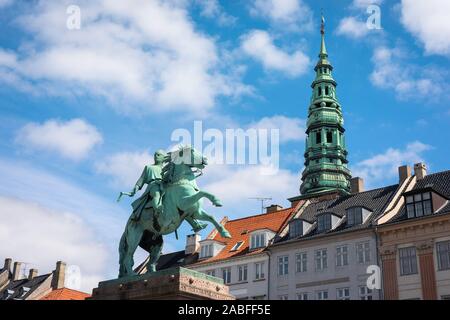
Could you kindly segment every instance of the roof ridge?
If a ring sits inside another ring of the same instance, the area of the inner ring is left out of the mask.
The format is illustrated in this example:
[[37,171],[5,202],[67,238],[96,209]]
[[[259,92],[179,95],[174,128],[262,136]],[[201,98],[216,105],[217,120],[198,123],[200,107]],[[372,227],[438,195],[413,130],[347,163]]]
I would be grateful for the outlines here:
[[231,222],[233,222],[241,220],[248,219],[256,217],[264,216],[265,215],[269,215],[273,214],[280,213],[287,210],[291,210],[295,209],[292,207],[288,207],[290,208],[283,208],[283,209],[272,212],[260,214],[249,216],[239,218],[230,220],[227,221],[227,224]]

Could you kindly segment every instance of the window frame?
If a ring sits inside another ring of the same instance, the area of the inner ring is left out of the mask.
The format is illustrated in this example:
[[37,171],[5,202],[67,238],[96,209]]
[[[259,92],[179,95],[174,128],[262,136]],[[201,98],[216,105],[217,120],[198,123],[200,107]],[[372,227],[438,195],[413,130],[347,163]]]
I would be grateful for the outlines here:
[[[400,248],[398,249],[400,272],[400,276],[405,276],[414,275],[418,274],[417,251],[415,246],[412,246],[408,247]],[[406,266],[409,269],[405,269]]]
[[[289,237],[291,238],[295,238],[303,235],[303,221],[299,219],[294,219],[290,222],[289,223]],[[295,226],[295,228],[292,228],[292,226]],[[296,233],[293,232],[295,229]]]
[[[436,242],[436,255],[438,266],[438,271],[441,271],[450,270],[450,240],[445,240],[447,241],[442,241]],[[447,246],[446,250],[439,249],[441,245],[445,245]],[[443,255],[447,254],[443,257],[446,258],[445,265],[443,265],[442,256]]]
[[250,238],[250,250],[252,250],[266,247],[268,242],[267,232],[256,232],[252,234]]
[[246,264],[241,265],[237,266],[238,278],[238,282],[247,282],[248,280],[248,265]]
[[373,300],[373,290],[368,288],[367,286],[359,286],[359,296],[360,300]]
[[347,220],[347,224],[348,226],[352,226],[361,225],[363,222],[363,207],[351,207],[346,210]]
[[230,284],[231,282],[232,273],[231,271],[231,267],[223,267],[225,268],[221,268],[222,274],[222,278],[224,282],[224,284]]
[[255,280],[261,280],[265,279],[265,273],[264,268],[265,262],[263,261],[259,262],[255,262]]
[[[434,214],[434,211],[432,197],[432,192],[430,191],[420,193],[410,194],[405,195],[405,209],[407,218],[410,219],[416,218],[424,216],[429,216]],[[425,213],[426,208],[430,210]],[[425,196],[429,196],[426,198],[425,200]],[[424,204],[427,203],[427,206]],[[420,199],[418,200],[418,196]]]
[[296,254],[296,273],[304,273],[308,271],[307,264],[307,252],[300,252]]
[[[351,298],[350,291],[350,287],[343,287],[341,288],[337,288],[336,291],[336,299],[339,300],[350,300]],[[343,293],[341,296],[340,293]],[[345,294],[346,293],[348,294]]]
[[314,258],[315,260],[315,270],[318,271],[322,271],[328,268],[328,253],[326,248],[322,248],[324,249],[319,249],[315,250]]
[[332,214],[330,213],[324,213],[317,216],[317,231],[320,232],[328,231],[332,229]]
[[278,264],[277,263],[278,269],[277,267],[278,272],[278,276],[284,276],[289,274],[289,257],[288,255],[284,255],[282,256],[278,256],[277,260]]
[[[362,264],[366,264],[370,262],[371,260],[371,250],[372,250],[371,246],[370,241],[364,241],[366,242],[362,242],[356,243],[356,251],[357,263]],[[362,254],[363,260],[362,258],[362,262],[360,259],[360,254]],[[360,250],[359,246],[362,246],[362,249]]]
[[[338,245],[340,246],[336,246],[336,267],[342,267],[347,266],[349,265],[348,252],[349,254],[348,245]],[[346,250],[341,250],[344,249]]]

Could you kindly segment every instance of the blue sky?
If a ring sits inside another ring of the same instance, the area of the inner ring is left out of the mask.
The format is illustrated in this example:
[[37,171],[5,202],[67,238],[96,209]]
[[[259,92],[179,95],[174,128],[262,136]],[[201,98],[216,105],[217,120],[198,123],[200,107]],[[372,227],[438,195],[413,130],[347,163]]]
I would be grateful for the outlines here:
[[[274,202],[287,206],[286,199],[298,194],[300,172],[303,168],[304,128],[320,40],[320,11],[322,7],[326,18],[327,47],[338,84],[337,95],[343,107],[350,167],[354,175],[364,176],[367,189],[396,183],[398,165],[425,161],[431,172],[448,170],[450,113],[449,92],[450,25],[445,13],[450,10],[450,2],[443,0],[421,1],[341,0],[337,1],[281,0],[228,1],[208,0],[128,1],[62,1],[54,2],[0,0],[0,216],[0,239],[9,246],[0,250],[0,255],[27,262],[47,272],[59,258],[80,266],[83,275],[82,288],[87,290],[99,280],[115,276],[117,265],[117,244],[129,213],[130,200],[115,203],[118,192],[131,188],[155,149],[172,147],[171,134],[177,128],[192,130],[195,120],[202,120],[204,128],[217,129],[263,127],[280,128],[280,170],[277,176],[261,177],[254,166],[209,166],[199,181],[199,186],[216,194],[225,203],[222,209],[207,207],[218,220],[226,215],[232,218],[259,213],[259,203],[247,198],[257,196],[272,197]],[[366,28],[367,8],[372,3],[381,8],[381,31]],[[81,29],[67,30],[67,9],[73,3],[81,9]],[[165,252],[183,248],[188,226],[182,226],[179,242],[169,235]],[[142,259],[144,253],[138,252],[136,260]]]

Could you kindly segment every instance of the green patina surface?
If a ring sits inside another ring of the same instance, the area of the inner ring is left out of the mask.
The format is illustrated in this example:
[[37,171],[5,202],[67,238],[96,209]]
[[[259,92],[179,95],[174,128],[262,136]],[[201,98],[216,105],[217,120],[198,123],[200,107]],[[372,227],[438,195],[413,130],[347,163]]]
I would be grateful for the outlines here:
[[351,173],[347,167],[347,154],[344,132],[344,121],[342,112],[342,108],[337,98],[336,91],[337,84],[332,75],[333,67],[329,61],[325,43],[325,35],[324,20],[323,18],[321,32],[321,47],[319,56],[319,60],[315,68],[316,76],[311,86],[313,90],[309,108],[306,134],[307,134],[305,146],[305,169],[302,175],[302,183],[300,189],[301,195],[313,195],[335,190],[345,194],[350,193],[350,185]]
[[181,275],[190,276],[194,278],[201,279],[213,282],[218,284],[223,285],[224,283],[223,279],[215,277],[193,270],[180,267],[176,267],[174,268],[166,269],[151,273],[148,273],[141,275],[128,276],[116,279],[100,282],[98,286],[105,286],[113,284],[122,284],[139,281],[147,280],[170,275],[176,275],[174,276]]

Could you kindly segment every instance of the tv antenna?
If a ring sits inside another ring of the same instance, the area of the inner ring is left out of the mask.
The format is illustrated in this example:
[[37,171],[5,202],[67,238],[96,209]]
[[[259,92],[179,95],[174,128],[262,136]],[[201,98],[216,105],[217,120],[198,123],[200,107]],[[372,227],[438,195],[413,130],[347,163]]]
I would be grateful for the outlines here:
[[264,212],[264,203],[265,201],[269,201],[273,199],[272,198],[256,197],[252,197],[248,199],[260,201],[261,203],[261,214],[265,213]]

